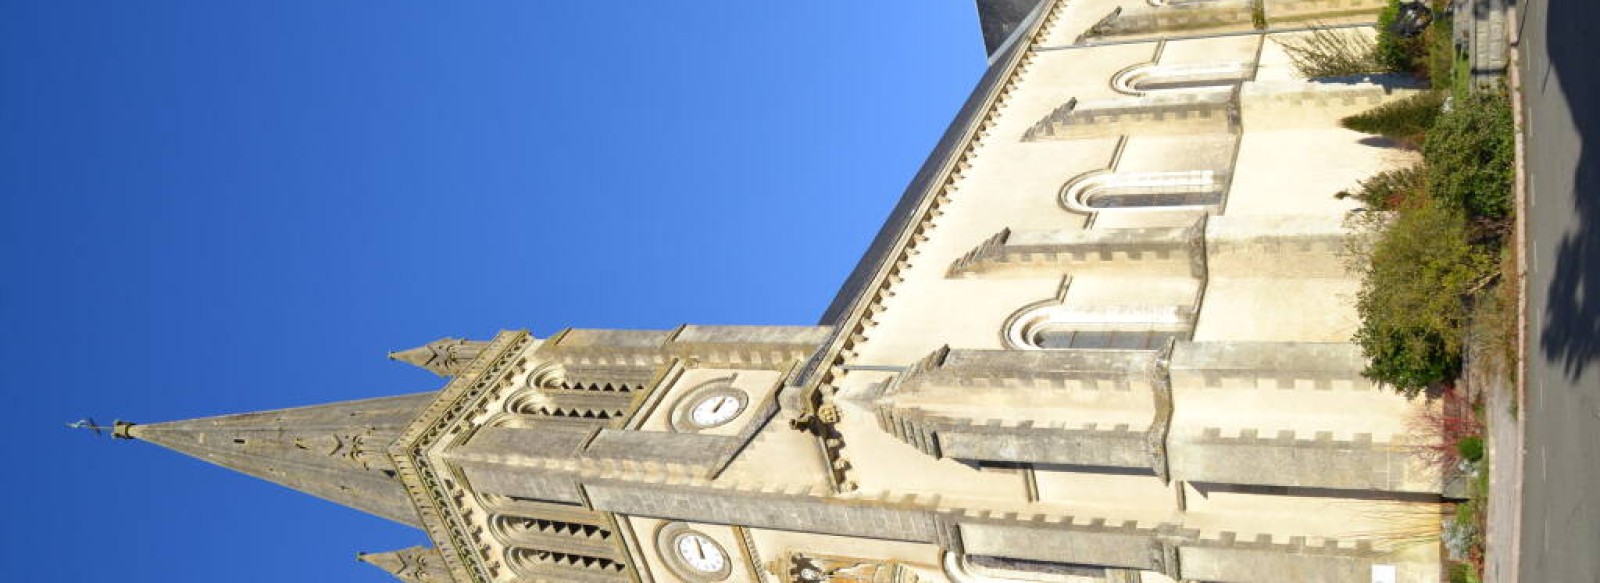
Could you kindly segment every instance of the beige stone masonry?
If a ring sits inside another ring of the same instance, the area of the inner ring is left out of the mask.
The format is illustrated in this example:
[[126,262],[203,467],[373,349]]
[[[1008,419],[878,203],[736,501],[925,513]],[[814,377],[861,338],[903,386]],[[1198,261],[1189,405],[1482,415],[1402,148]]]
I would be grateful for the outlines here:
[[998,275],[1030,276],[1105,271],[1127,276],[1139,275],[1204,277],[1205,273],[1204,219],[1189,227],[1112,228],[1088,230],[1020,231],[1004,230],[953,262],[949,270],[949,277],[992,277]]
[[1392,87],[1370,82],[1263,81],[1246,83],[1242,86],[1240,96],[1240,117],[1245,131],[1273,131],[1302,128],[1337,127],[1340,119],[1366,111],[1389,101],[1414,94],[1418,89],[1402,87]]
[[1126,8],[1119,6],[1093,25],[1078,38],[1077,42],[1108,37],[1120,37],[1203,30],[1210,32],[1240,31],[1253,29],[1252,19],[1253,3],[1247,0],[1211,0],[1213,1],[1153,6],[1135,4]]
[[1205,261],[1210,277],[1354,279],[1357,275],[1350,270],[1349,233],[1344,217],[1337,215],[1277,215],[1273,216],[1234,216],[1214,217],[1205,226]]
[[1309,22],[1313,24],[1331,24],[1349,21],[1373,21],[1375,14],[1385,6],[1385,0],[1258,0],[1264,3],[1264,12],[1269,23],[1276,26],[1299,22]]
[[1086,103],[1070,100],[1030,128],[1023,135],[1023,141],[1061,140],[1110,137],[1143,133],[1181,134],[1202,133],[1223,133],[1235,131],[1238,118],[1237,106],[1229,93],[1158,95],[1148,97]]

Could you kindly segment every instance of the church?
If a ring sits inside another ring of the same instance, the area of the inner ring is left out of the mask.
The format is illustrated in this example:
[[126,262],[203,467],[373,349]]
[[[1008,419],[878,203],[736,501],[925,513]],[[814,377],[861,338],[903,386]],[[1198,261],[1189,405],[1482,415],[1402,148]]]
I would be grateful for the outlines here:
[[1425,407],[1362,377],[1365,359],[1352,342],[1360,277],[1346,257],[1357,202],[1333,196],[1371,174],[1410,162],[1414,153],[1379,147],[1338,120],[1410,94],[1411,88],[1373,79],[1309,80],[1299,73],[1281,43],[1317,25],[1367,35],[1383,0],[977,0],[990,66],[817,326],[680,326],[671,330],[566,329],[544,339],[514,329],[489,338],[447,338],[389,356],[441,375],[437,392],[162,423],[117,423],[115,436],[153,444],[423,530],[433,545],[361,556],[406,582],[755,583],[1175,583],[1428,583],[1441,581],[1440,516],[1457,485],[1418,459],[1406,423]]

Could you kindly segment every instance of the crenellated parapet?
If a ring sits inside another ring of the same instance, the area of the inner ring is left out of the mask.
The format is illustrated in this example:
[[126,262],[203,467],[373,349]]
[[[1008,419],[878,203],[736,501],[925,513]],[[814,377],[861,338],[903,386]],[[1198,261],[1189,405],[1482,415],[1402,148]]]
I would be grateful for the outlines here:
[[1349,257],[1350,233],[1342,217],[1334,215],[1284,215],[1254,216],[1235,216],[1212,217],[1205,226],[1206,262],[1213,277],[1282,278],[1288,279],[1317,278],[1339,279],[1353,277]]
[[1320,128],[1338,128],[1340,119],[1364,112],[1390,101],[1412,95],[1421,88],[1412,83],[1397,83],[1397,79],[1382,78],[1350,82],[1290,81],[1253,82],[1242,85],[1239,97],[1243,130],[1252,131]]
[[1067,140],[1112,137],[1135,134],[1150,135],[1175,135],[1209,133],[1232,133],[1238,130],[1238,106],[1231,92],[1208,92],[1204,93],[1184,93],[1082,103],[1075,98],[1062,105],[1027,130],[1023,135],[1023,141]]
[[1383,9],[1387,3],[1383,0],[1258,0],[1262,3],[1265,17],[1274,24],[1310,21],[1316,23],[1344,17],[1370,17]]
[[1205,275],[1206,254],[1205,225],[1208,217],[1201,217],[1191,227],[1165,227],[1012,231],[1008,229],[998,233],[952,263],[948,271],[948,277],[969,277],[981,275],[1034,275],[1082,272],[1088,270],[1116,270],[1118,274],[1172,275],[1201,277]]
[[1173,387],[1178,390],[1234,389],[1341,391],[1374,391],[1378,387],[1360,374],[1366,363],[1357,345],[1345,343],[1232,342],[1180,343],[1173,351],[1169,368]]
[[974,403],[993,402],[993,398],[1022,393],[1033,403],[1051,404],[1049,396],[1060,391],[1145,391],[1165,382],[1159,354],[1140,351],[1070,351],[967,350],[943,348],[918,361],[885,394],[890,398],[906,398],[914,395],[958,393],[961,400]]
[[967,517],[959,522],[962,547],[967,554],[1008,557],[1022,559],[1161,572],[1174,576],[1179,575],[1178,566],[1168,559],[1169,549],[1184,541],[1183,533],[1193,535],[1194,531],[1184,532],[1171,524],[1142,524],[1136,521],[1110,521],[1100,518],[1078,519],[1071,517],[1039,517],[1019,520],[1006,517]]
[[953,350],[945,348],[920,361],[872,396],[881,429],[932,457],[981,462],[1033,463],[1118,468],[1144,468],[1161,477],[1166,475],[1164,438],[1171,407],[1161,353],[1148,351],[1100,350],[1019,351],[995,350]]
[[1247,30],[1253,28],[1253,14],[1255,2],[1251,0],[1209,0],[1203,1],[1175,3],[1152,6],[1117,7],[1081,35],[1076,42],[1081,43],[1093,39],[1145,35],[1168,32],[1208,30],[1224,31],[1235,30]]
[[1253,429],[1243,429],[1231,434],[1213,426],[1196,433],[1187,431],[1177,432],[1170,436],[1172,450],[1169,461],[1174,476],[1190,482],[1205,483],[1246,484],[1294,488],[1406,493],[1439,494],[1445,489],[1442,478],[1436,470],[1419,463],[1411,443],[1374,440],[1372,434],[1360,433],[1344,439],[1336,439],[1332,431],[1305,431],[1283,430],[1266,436]]
[[[1445,487],[1438,470],[1420,462],[1415,452],[1424,445],[1402,431],[1411,405],[1378,387],[1360,375],[1365,363],[1358,346],[1345,343],[1203,342],[1178,344],[1173,353],[1169,370],[1181,418],[1174,424],[1168,439],[1170,468],[1175,478],[1195,483],[1252,485],[1317,490],[1360,491],[1379,493],[1439,494]],[[1213,404],[1234,403],[1225,409]]]

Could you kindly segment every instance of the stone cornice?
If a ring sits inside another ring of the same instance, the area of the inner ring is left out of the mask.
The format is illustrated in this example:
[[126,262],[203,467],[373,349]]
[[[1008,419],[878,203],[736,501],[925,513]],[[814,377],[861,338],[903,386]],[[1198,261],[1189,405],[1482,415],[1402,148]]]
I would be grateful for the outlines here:
[[454,579],[459,582],[490,583],[493,579],[481,560],[475,558],[476,545],[457,499],[465,496],[465,492],[447,485],[428,456],[429,449],[458,430],[462,422],[470,419],[510,373],[516,370],[514,359],[534,340],[526,331],[504,331],[497,335],[475,360],[449,382],[415,420],[410,423],[390,447],[388,453],[408,494],[415,505],[425,530],[430,536]]

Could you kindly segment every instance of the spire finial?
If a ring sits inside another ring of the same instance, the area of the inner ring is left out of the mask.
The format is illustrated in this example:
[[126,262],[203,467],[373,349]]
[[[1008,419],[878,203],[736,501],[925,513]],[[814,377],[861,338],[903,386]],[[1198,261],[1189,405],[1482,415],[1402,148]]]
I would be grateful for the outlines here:
[[133,439],[130,430],[135,424],[119,420],[114,420],[113,425],[109,427],[100,425],[92,418],[87,417],[65,425],[68,429],[82,429],[90,431],[97,437],[106,435],[106,430],[110,429],[110,438],[115,439]]
[[85,429],[90,431],[96,436],[104,436],[104,430],[109,428],[98,425],[91,417],[86,417],[77,421],[65,425],[70,429]]

